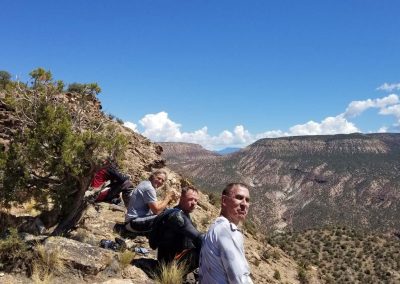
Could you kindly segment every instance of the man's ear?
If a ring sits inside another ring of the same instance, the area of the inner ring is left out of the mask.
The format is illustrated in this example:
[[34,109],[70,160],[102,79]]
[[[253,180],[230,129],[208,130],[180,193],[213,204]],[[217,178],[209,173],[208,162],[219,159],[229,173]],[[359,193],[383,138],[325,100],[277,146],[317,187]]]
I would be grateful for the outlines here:
[[226,196],[225,195],[221,195],[221,207],[224,206],[226,206]]

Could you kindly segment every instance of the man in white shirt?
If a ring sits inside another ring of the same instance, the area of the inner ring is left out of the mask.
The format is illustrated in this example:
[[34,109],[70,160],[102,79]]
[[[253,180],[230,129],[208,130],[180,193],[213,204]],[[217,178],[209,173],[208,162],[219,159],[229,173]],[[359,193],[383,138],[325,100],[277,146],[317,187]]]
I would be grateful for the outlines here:
[[251,284],[253,283],[250,277],[250,269],[245,257],[243,243],[243,236],[237,226],[240,222],[244,221],[247,215],[249,207],[249,191],[247,185],[240,183],[231,183],[226,186],[222,193],[221,202],[221,214],[211,226],[204,238],[200,256],[199,280],[200,284],[221,284],[230,283]]

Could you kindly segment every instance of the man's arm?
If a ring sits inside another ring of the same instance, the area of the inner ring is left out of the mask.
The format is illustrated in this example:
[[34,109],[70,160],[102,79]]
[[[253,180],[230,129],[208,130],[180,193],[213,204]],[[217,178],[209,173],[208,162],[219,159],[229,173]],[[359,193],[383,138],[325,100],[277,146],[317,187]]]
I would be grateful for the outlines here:
[[200,233],[194,226],[190,219],[181,211],[176,211],[178,212],[171,213],[175,215],[173,217],[172,215],[173,222],[175,226],[175,230],[179,232],[184,234],[187,238],[191,239],[196,248],[200,248],[203,240],[204,234]]
[[174,192],[170,191],[168,191],[164,199],[159,201],[149,202],[148,205],[152,212],[157,215],[163,211],[166,208],[170,201],[174,199]]

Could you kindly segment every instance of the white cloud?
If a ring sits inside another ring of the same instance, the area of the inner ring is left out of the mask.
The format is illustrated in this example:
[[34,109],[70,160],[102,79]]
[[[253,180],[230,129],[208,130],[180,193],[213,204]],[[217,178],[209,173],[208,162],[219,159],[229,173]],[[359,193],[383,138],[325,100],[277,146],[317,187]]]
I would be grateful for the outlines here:
[[388,127],[384,126],[383,126],[379,128],[377,132],[378,133],[386,133],[388,131]]
[[175,122],[171,120],[166,112],[160,112],[156,114],[147,114],[138,122],[144,127],[143,135],[157,142],[187,142],[199,144],[208,149],[216,149],[229,146],[244,147],[262,138],[270,138],[286,136],[335,134],[342,133],[351,133],[360,131],[352,123],[348,121],[341,115],[334,117],[328,117],[319,123],[312,121],[291,127],[287,133],[280,130],[274,130],[252,135],[243,125],[236,126],[233,131],[225,130],[215,136],[209,136],[207,126],[193,132],[181,132],[181,124]]
[[147,114],[138,122],[143,126],[145,130],[142,134],[147,137],[155,141],[180,141],[182,135],[180,131],[180,127],[181,125],[174,122],[168,118],[168,114],[165,112],[160,112],[156,114]]
[[135,132],[138,132],[137,127],[138,126],[134,123],[127,121],[128,122],[124,122],[124,126],[129,128]]
[[386,115],[392,115],[400,119],[400,104],[396,104],[398,105],[394,105],[384,108],[382,108],[379,112],[379,114]]
[[385,83],[383,84],[377,88],[377,90],[381,90],[391,92],[395,90],[400,90],[400,83],[396,83],[388,84],[390,83]]
[[[349,104],[344,113],[334,116],[326,117],[322,121],[318,122],[312,120],[302,124],[298,124],[291,127],[287,131],[277,130],[273,130],[260,133],[252,134],[242,125],[238,125],[234,127],[233,131],[225,130],[214,136],[210,135],[206,126],[193,132],[183,132],[181,129],[182,125],[173,121],[168,117],[168,113],[163,111],[155,114],[146,114],[139,122],[143,129],[142,134],[152,140],[158,142],[187,142],[199,144],[208,149],[212,150],[227,147],[244,147],[262,138],[271,138],[288,136],[311,135],[323,135],[362,132],[350,119],[361,114],[368,109],[373,108],[379,109],[378,115],[391,115],[397,118],[397,122],[395,125],[400,126],[400,102],[399,97],[395,94],[391,94],[385,97],[374,99],[369,99],[361,101],[354,101]],[[137,125],[131,122],[126,122],[124,125],[138,132]],[[387,132],[389,127],[383,126],[377,132]]]
[[319,123],[312,121],[300,125],[296,125],[290,128],[289,135],[325,135],[329,134],[350,133],[359,132],[360,130],[352,123],[346,120],[343,115],[339,115],[335,117],[328,117],[323,120]]
[[378,108],[382,110],[388,106],[398,104],[399,102],[399,97],[395,94],[390,94],[389,96],[381,98],[375,99],[369,99],[362,101],[352,101],[348,106],[345,111],[344,116],[349,117],[354,117],[359,115],[365,111],[370,108]]

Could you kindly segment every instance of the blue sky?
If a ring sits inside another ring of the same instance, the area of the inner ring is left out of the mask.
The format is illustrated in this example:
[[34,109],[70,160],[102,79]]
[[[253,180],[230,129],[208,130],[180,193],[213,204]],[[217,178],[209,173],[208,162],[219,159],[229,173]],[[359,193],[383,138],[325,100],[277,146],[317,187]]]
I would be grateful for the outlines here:
[[209,149],[219,149],[230,146],[245,146],[260,138],[296,135],[362,132],[400,132],[400,79],[399,75],[400,59],[400,21],[398,0],[296,1],[177,0],[67,1],[30,1],[4,0],[0,12],[1,35],[0,54],[0,70],[6,70],[22,81],[27,81],[29,72],[38,66],[50,70],[55,78],[67,82],[97,82],[103,89],[99,96],[104,110],[124,120],[131,127],[154,141],[182,141],[198,143]]

